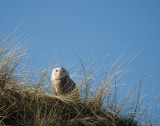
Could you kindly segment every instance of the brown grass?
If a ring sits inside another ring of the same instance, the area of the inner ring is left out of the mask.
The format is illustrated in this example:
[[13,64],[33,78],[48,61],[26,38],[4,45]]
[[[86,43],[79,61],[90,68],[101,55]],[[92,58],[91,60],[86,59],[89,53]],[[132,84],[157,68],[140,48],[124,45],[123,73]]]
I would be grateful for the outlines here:
[[[97,90],[91,95],[90,88],[87,84],[87,71],[84,69],[82,61],[81,62],[84,71],[83,78],[77,82],[79,82],[79,90],[74,90],[71,94],[64,96],[52,96],[47,92],[43,90],[44,83],[49,68],[49,64],[47,67],[42,73],[42,77],[40,78],[38,82],[29,77],[24,69],[21,60],[25,54],[20,52],[20,44],[16,45],[12,43],[8,45],[9,42],[7,40],[3,40],[0,44],[0,125],[23,126],[136,126],[141,125],[140,119],[136,119],[137,109],[139,104],[140,94],[140,89],[139,87],[137,98],[135,102],[135,106],[132,106],[133,112],[134,113],[131,117],[129,113],[124,115],[121,112],[125,109],[131,109],[127,102],[129,98],[128,94],[119,107],[116,100],[117,94],[117,83],[114,79],[117,74],[122,73],[118,76],[123,76],[124,72],[119,65],[115,70],[115,65],[117,62],[114,63],[108,71],[103,80],[98,86]],[[108,107],[111,102],[115,102],[112,104],[116,104],[112,108]],[[78,91],[82,92],[77,98]],[[128,93],[131,94],[131,92]]]

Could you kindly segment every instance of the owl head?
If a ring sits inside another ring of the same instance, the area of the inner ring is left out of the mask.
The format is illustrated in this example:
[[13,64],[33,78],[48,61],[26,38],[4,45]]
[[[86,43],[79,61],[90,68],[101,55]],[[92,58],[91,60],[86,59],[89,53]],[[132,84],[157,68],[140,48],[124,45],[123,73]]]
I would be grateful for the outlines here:
[[57,80],[62,78],[66,76],[70,76],[69,75],[68,71],[64,68],[62,67],[57,67],[59,68],[54,68],[52,72],[51,79],[52,80]]

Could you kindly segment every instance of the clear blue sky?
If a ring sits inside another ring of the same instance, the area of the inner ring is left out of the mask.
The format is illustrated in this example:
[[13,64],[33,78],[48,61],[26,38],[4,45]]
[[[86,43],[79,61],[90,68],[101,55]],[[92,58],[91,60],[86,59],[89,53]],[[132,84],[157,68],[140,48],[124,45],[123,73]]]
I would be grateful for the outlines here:
[[[36,38],[29,50],[32,56],[35,61],[40,61],[39,66],[46,64],[54,48],[56,51],[56,57],[61,57],[60,63],[70,63],[71,59],[76,60],[75,56],[75,52],[83,59],[87,55],[90,61],[97,59],[99,60],[98,66],[107,64],[113,61],[123,53],[125,58],[129,56],[134,55],[141,50],[144,49],[131,64],[132,71],[128,76],[129,81],[136,80],[139,75],[147,75],[151,74],[152,76],[144,81],[144,88],[149,95],[158,95],[160,88],[160,17],[160,0],[25,0],[0,0],[0,36],[3,37],[9,33],[17,26],[22,23],[22,24],[18,30],[18,34],[27,35],[31,38]],[[107,57],[103,58],[104,55],[108,55]]]

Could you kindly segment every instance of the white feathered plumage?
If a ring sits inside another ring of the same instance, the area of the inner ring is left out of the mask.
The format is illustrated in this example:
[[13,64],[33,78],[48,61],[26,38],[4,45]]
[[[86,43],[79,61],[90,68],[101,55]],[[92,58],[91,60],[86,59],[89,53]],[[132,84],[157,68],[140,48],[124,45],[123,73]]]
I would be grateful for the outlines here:
[[51,77],[51,90],[53,95],[62,95],[70,93],[75,87],[76,86],[72,79],[70,77],[68,72],[65,68],[61,67],[60,67],[53,69]]

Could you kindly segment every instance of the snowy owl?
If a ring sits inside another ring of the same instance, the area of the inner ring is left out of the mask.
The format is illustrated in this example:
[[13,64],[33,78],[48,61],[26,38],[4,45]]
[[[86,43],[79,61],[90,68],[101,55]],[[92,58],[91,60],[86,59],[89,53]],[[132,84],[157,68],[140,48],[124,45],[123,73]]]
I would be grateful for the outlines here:
[[54,69],[53,70],[51,76],[51,90],[53,95],[61,95],[69,93],[74,89],[76,85],[75,84],[71,78],[70,77],[68,72],[65,68],[61,67],[59,67]]

